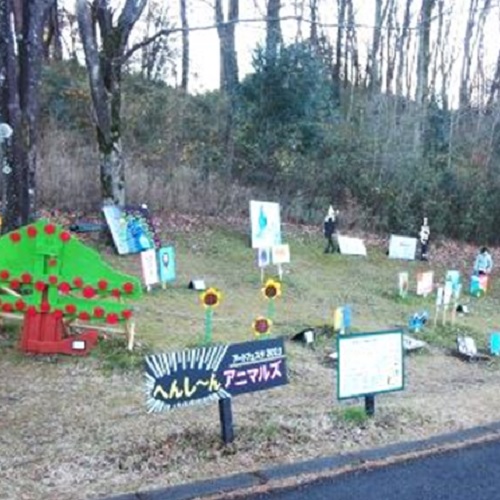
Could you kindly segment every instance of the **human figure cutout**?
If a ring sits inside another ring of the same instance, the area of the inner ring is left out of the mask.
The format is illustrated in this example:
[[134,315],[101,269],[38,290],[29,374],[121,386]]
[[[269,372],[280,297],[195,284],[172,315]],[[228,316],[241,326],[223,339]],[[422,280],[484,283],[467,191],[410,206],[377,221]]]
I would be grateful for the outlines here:
[[428,261],[429,255],[428,256],[429,248],[430,229],[427,217],[424,217],[423,221],[423,225],[422,225],[419,233],[420,247],[421,250],[420,255],[420,259],[423,261]]
[[493,265],[493,261],[490,253],[487,247],[482,247],[477,255],[475,259],[473,272],[475,276],[480,276],[484,275],[488,276],[491,273]]
[[330,204],[327,215],[324,220],[323,229],[324,235],[327,240],[327,245],[323,253],[334,253],[339,250],[338,246],[337,227],[337,216],[339,212],[338,210],[334,210]]

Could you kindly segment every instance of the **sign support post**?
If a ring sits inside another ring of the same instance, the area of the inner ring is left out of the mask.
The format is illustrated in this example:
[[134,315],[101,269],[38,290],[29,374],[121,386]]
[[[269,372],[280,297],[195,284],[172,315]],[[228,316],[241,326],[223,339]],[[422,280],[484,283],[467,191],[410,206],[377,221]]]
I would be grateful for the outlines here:
[[221,429],[221,434],[223,442],[227,445],[234,441],[234,432],[232,411],[232,407],[231,398],[223,398],[218,401],[219,409],[219,413]]
[[371,394],[372,395],[366,395],[365,398],[365,411],[368,416],[373,416],[375,413],[375,395]]

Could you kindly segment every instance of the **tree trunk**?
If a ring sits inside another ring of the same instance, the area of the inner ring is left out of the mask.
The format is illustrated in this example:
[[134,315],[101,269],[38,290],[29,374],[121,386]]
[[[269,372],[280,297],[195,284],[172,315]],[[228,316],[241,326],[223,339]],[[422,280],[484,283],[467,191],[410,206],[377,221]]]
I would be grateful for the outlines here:
[[273,64],[277,56],[279,48],[282,43],[282,36],[279,16],[281,7],[281,0],[268,0],[267,4],[266,27],[266,44],[265,48],[266,52],[266,64]]
[[403,77],[405,65],[407,65],[408,61],[405,55],[408,56],[408,46],[404,44],[409,40],[409,29],[411,14],[411,8],[412,0],[406,0],[405,10],[403,24],[401,34],[398,39],[396,45],[396,49],[398,61],[396,80],[396,95],[400,97],[403,93]]
[[107,0],[94,0],[91,10],[87,0],[77,0],[77,18],[84,51],[94,111],[96,132],[100,157],[100,171],[101,193],[103,202],[124,205],[126,200],[125,185],[125,164],[122,152],[121,136],[122,132],[121,113],[121,77],[125,51],[131,31],[145,7],[146,0],[127,0],[123,6],[116,23],[113,18],[114,11]]
[[189,73],[190,54],[189,43],[189,28],[187,12],[187,0],[180,0],[180,11],[182,31],[182,66],[181,87],[184,91],[188,91]]
[[459,102],[460,108],[468,108],[470,104],[470,73],[472,61],[472,48],[471,43],[475,25],[475,18],[479,0],[470,0],[468,18],[464,40],[464,46],[463,57],[460,81],[459,98]]
[[9,231],[34,220],[36,207],[36,183],[35,178],[37,159],[37,144],[36,139],[38,116],[38,91],[43,55],[43,28],[47,11],[53,6],[53,0],[48,0],[33,2],[24,2],[9,0],[0,0],[0,72],[4,77],[1,90],[1,116],[13,129],[11,145],[7,150],[7,158],[11,169],[10,173],[3,173],[6,197],[5,201],[3,231]]

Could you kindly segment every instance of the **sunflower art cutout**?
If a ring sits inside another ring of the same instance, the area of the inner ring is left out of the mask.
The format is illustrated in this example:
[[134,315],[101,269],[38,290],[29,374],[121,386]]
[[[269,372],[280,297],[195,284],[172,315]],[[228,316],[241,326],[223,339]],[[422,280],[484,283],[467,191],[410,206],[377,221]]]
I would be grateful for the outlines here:
[[265,298],[271,300],[275,299],[282,295],[282,290],[281,283],[272,279],[268,279],[262,289],[262,292]]
[[253,331],[256,336],[259,337],[269,334],[271,330],[272,322],[270,319],[260,316],[254,320],[254,321],[252,325]]
[[211,309],[217,307],[220,303],[222,296],[221,292],[215,288],[211,287],[202,293],[200,297],[202,303],[205,308],[209,308]]

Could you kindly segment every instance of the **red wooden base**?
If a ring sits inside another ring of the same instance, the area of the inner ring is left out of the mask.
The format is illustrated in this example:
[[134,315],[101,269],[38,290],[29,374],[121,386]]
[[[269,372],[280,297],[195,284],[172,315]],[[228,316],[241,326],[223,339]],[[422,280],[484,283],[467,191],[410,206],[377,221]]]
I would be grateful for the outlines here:
[[20,347],[23,352],[46,354],[86,355],[97,344],[98,338],[98,332],[92,330],[77,336],[68,336],[66,329],[61,316],[54,313],[38,313],[34,314],[25,314],[21,337]]

